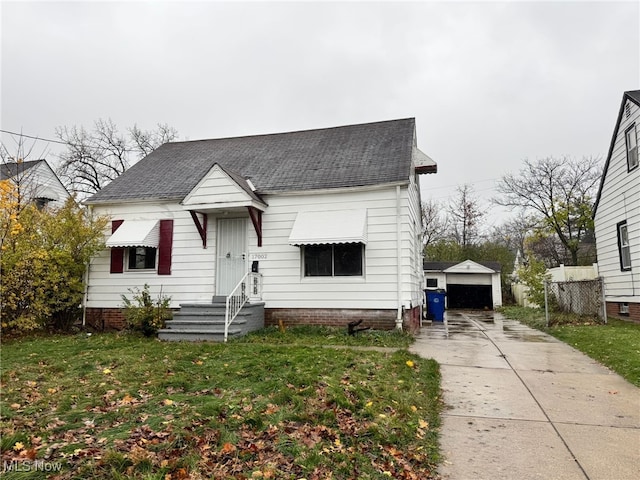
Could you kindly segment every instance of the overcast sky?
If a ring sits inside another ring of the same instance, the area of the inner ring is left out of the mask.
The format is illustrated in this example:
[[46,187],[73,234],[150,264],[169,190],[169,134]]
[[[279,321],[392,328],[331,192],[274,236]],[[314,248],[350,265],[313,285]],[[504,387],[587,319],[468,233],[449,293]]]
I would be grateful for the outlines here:
[[[55,138],[55,127],[76,125],[90,128],[97,118],[110,118],[123,129],[137,123],[144,130],[165,122],[177,129],[181,140],[263,134],[416,117],[418,146],[438,163],[438,174],[421,177],[423,199],[449,200],[458,185],[469,183],[484,201],[491,196],[495,181],[505,173],[519,171],[523,160],[553,156],[606,156],[623,92],[640,88],[640,2],[332,2],[1,2],[1,128],[43,138]],[[47,150],[52,164],[60,146],[38,142],[37,153]],[[12,137],[2,133],[2,141],[11,145]]]

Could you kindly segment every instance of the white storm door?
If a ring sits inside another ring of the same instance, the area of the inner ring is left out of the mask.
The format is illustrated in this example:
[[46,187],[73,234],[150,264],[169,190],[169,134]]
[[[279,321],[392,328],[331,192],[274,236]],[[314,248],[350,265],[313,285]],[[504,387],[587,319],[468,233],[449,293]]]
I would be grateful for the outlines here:
[[217,230],[217,257],[216,290],[216,295],[228,295],[239,282],[247,271],[246,255],[247,245],[247,218],[225,218],[223,219],[218,219]]

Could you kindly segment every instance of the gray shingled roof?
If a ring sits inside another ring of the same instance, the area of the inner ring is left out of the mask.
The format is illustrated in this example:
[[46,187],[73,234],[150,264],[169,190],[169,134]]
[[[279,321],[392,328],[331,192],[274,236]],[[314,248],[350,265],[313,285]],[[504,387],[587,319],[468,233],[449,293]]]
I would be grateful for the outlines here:
[[[428,271],[443,271],[456,265],[457,265],[463,262],[449,261],[423,261],[423,270]],[[491,261],[473,261],[496,272],[501,272],[501,265],[499,262]]]
[[14,162],[10,163],[4,163],[0,164],[0,180],[2,180],[13,177],[20,173],[23,173],[31,168],[44,161],[43,158],[39,160],[26,161],[18,163]]
[[215,163],[252,181],[258,195],[284,191],[295,191],[372,185],[409,180],[415,125],[413,118],[373,123],[276,134],[171,143],[164,144],[86,201],[86,203],[99,203],[159,199],[183,199]]

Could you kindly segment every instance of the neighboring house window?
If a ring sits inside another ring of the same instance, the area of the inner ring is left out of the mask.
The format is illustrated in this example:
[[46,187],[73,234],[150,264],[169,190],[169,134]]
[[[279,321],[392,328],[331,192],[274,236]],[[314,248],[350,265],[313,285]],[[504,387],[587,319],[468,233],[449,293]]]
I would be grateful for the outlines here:
[[623,303],[619,303],[619,313],[625,315],[629,315],[629,304],[625,302]]
[[308,277],[321,276],[362,276],[363,272],[363,244],[337,244],[335,245],[309,245],[304,247],[304,276]]
[[34,201],[34,203],[36,207],[38,210],[42,210],[47,206],[50,201],[49,199],[45,198],[35,198]]
[[156,263],[156,253],[157,249],[152,247],[133,247],[128,249],[128,266],[129,270],[140,269],[155,269]]
[[618,244],[621,270],[631,270],[631,261],[627,222],[624,221],[617,224],[618,233]]
[[426,283],[427,288],[437,288],[438,286],[438,282],[437,278],[427,278]]
[[634,124],[625,131],[625,135],[627,155],[628,170],[630,171],[638,167],[638,153],[637,134],[635,124]]

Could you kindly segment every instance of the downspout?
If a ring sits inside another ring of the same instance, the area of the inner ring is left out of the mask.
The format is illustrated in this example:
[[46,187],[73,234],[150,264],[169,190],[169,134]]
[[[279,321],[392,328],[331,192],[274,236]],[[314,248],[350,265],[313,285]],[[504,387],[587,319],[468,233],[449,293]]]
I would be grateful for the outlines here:
[[402,252],[401,249],[401,206],[400,187],[398,184],[396,187],[396,233],[397,255],[397,314],[395,324],[396,329],[400,331],[402,330],[402,319],[403,307],[402,302],[401,261]]
[[91,259],[85,264],[84,283],[84,291],[82,303],[82,325],[83,331],[86,326],[86,306],[88,299],[88,294],[89,284],[88,286],[89,278],[89,271],[91,263]]

